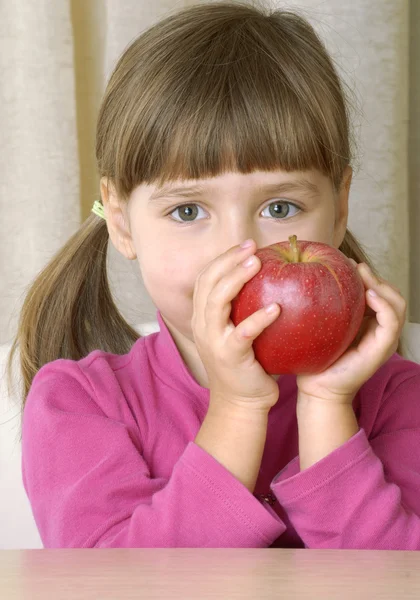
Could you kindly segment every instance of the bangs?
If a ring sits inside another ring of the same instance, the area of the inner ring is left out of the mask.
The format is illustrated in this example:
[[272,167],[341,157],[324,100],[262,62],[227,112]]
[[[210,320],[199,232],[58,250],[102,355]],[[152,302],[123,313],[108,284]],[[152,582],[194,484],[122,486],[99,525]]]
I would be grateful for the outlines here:
[[[309,41],[305,41],[300,32],[299,44],[287,39],[273,16],[272,20],[228,24],[212,31],[201,31],[170,45],[171,52],[149,53],[136,68],[143,71],[142,76],[131,80],[130,103],[116,141],[115,181],[121,195],[127,195],[137,186],[144,183],[162,186],[171,181],[214,177],[232,170],[246,174],[256,170],[270,171],[281,169],[287,171],[317,168],[338,187],[344,168],[349,162],[347,111],[341,97],[342,89],[330,62],[325,67]],[[326,54],[323,61],[330,61]]]

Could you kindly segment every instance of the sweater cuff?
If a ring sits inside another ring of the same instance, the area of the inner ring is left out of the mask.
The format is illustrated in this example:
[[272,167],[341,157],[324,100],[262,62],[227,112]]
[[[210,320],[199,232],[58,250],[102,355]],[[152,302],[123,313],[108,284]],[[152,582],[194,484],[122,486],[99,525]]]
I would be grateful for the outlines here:
[[251,492],[220,463],[211,455],[194,442],[190,441],[180,459],[190,470],[197,480],[197,484],[205,487],[209,499],[208,503],[216,512],[226,513],[226,518],[231,521],[235,519],[242,524],[253,538],[253,542],[249,540],[251,548],[258,544],[257,540],[263,541],[266,546],[270,546],[286,530],[286,526],[277,514],[263,506]]
[[364,429],[360,428],[358,432],[342,445],[320,460],[303,471],[300,471],[299,455],[290,461],[273,479],[270,487],[279,502],[285,509],[292,502],[309,495],[324,487],[355,463],[368,451],[372,451]]

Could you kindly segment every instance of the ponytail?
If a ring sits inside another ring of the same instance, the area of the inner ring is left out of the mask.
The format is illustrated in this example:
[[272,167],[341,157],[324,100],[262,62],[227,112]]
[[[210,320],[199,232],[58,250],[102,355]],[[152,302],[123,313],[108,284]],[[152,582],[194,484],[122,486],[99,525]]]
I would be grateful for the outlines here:
[[13,357],[19,345],[20,369],[23,380],[23,396],[22,413],[33,378],[43,365],[60,358],[79,360],[97,348],[115,354],[127,354],[140,335],[125,320],[115,304],[110,291],[106,267],[109,236],[106,222],[92,214],[88,218],[36,277],[32,283],[26,296],[19,317],[17,333],[7,360],[7,381],[9,396],[12,389],[12,371]]

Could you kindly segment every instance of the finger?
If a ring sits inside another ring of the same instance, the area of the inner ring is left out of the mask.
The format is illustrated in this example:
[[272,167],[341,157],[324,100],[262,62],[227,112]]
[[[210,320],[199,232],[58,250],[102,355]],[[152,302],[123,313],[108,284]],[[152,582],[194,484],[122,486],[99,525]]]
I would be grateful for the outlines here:
[[402,328],[402,324],[394,308],[387,299],[379,295],[373,296],[368,291],[366,294],[366,301],[376,313],[376,319],[371,319],[361,340],[358,349],[363,355],[368,356],[372,359],[376,357],[381,365],[385,356],[386,360],[396,349]]
[[244,357],[248,355],[254,341],[264,330],[267,327],[277,319],[281,312],[281,308],[276,302],[258,310],[238,324],[231,332],[227,340],[228,347],[231,352],[235,352],[238,357]]
[[195,326],[204,327],[204,312],[209,295],[218,282],[225,274],[230,272],[235,266],[239,264],[248,256],[255,253],[256,248],[256,244],[254,240],[250,240],[250,245],[246,247],[239,245],[234,246],[211,261],[198,275],[195,282],[193,297],[193,320]]
[[[364,272],[372,274],[375,279],[381,281],[386,281],[378,275],[375,270],[366,263],[365,262],[357,263],[354,259],[350,258],[349,259],[349,260],[358,270],[360,274],[364,273]],[[401,291],[394,285],[389,282],[386,282],[390,287],[400,294],[401,294]],[[359,269],[360,267],[361,271]]]
[[407,304],[404,298],[395,287],[385,280],[374,275],[372,271],[365,262],[359,265],[359,272],[364,282],[366,288],[375,290],[378,294],[389,302],[397,313],[401,320],[405,320],[405,316]]
[[[364,282],[365,288],[368,289],[369,287],[365,282],[362,273],[359,269],[358,267],[367,263],[357,263],[354,259],[350,258],[348,258],[349,260],[353,265],[362,277],[362,279]],[[375,317],[376,319],[376,313],[370,308],[368,304],[365,304],[364,318],[369,317]],[[357,337],[355,339],[352,344],[352,347],[357,344],[362,334],[362,325],[358,333]]]
[[209,295],[207,301],[205,309],[205,318],[206,324],[210,331],[215,332],[219,337],[225,334],[232,308],[231,303],[234,298],[238,295],[244,284],[255,276],[261,268],[261,261],[257,256],[253,255],[248,257],[241,263],[221,278]]

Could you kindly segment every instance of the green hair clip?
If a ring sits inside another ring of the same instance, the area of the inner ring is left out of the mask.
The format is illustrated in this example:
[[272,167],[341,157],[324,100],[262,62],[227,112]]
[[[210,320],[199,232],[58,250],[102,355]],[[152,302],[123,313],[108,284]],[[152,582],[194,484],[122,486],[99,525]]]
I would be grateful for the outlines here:
[[105,213],[104,212],[104,208],[102,204],[97,200],[94,201],[93,207],[91,211],[92,212],[98,216],[104,219],[106,219]]

